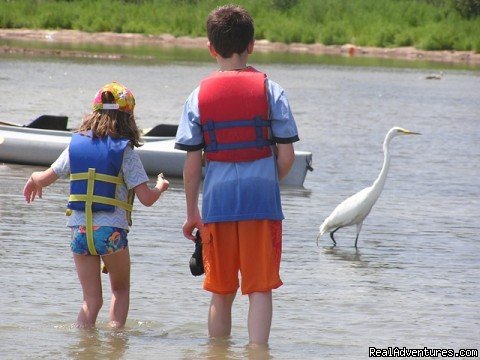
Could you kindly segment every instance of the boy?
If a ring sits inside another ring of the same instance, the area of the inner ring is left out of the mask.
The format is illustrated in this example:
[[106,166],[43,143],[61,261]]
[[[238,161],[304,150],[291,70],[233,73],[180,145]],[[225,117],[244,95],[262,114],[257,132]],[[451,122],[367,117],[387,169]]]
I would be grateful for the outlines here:
[[[176,138],[176,148],[187,151],[183,174],[187,208],[187,217],[183,226],[184,237],[195,241],[192,231],[196,228],[201,230],[205,272],[204,289],[212,293],[208,319],[209,335],[214,338],[228,337],[231,332],[231,314],[232,306],[239,284],[239,270],[241,274],[241,292],[249,296],[248,330],[250,343],[265,345],[268,341],[272,317],[272,290],[282,285],[279,273],[282,239],[282,222],[283,216],[280,199],[279,180],[288,174],[294,160],[293,142],[299,141],[296,125],[282,87],[268,79],[266,75],[248,66],[247,61],[254,48],[254,31],[253,20],[246,10],[238,6],[229,5],[220,7],[211,12],[207,19],[208,47],[211,55],[216,58],[220,69],[203,80],[198,88],[194,90],[185,103]],[[198,208],[199,190],[202,177],[202,148],[205,152],[206,164],[202,203],[202,216]]]

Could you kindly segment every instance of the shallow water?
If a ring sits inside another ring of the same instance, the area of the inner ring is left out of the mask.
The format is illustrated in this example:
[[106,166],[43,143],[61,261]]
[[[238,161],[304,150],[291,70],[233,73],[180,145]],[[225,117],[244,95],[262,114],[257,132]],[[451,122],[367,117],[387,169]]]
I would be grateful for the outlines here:
[[[238,295],[235,303],[232,337],[229,341],[212,342],[207,339],[206,320],[209,295],[201,289],[202,279],[191,276],[187,265],[194,246],[180,234],[185,210],[182,183],[175,178],[162,200],[149,209],[136,204],[133,228],[129,236],[132,261],[132,285],[131,308],[126,329],[115,333],[108,329],[109,281],[104,277],[105,304],[95,331],[81,331],[73,327],[82,296],[70,252],[64,214],[68,184],[63,180],[44,191],[44,199],[27,206],[20,195],[25,180],[36,167],[0,163],[0,348],[2,359],[50,358],[67,359],[123,359],[271,358],[275,359],[368,358],[368,347],[447,348],[479,348],[480,329],[479,296],[480,172],[478,165],[480,158],[480,77],[478,72],[448,70],[441,81],[424,80],[428,70],[316,65],[262,65],[267,74],[285,87],[298,123],[301,141],[295,148],[313,152],[314,171],[308,174],[303,188],[282,188],[285,217],[282,271],[283,286],[274,292],[274,315],[269,350],[247,348],[246,318],[248,310],[248,298]],[[71,126],[78,125],[97,89],[103,84],[115,79],[128,85],[136,95],[138,123],[145,128],[160,122],[176,124],[184,101],[200,79],[215,68],[211,63],[172,63],[151,65],[71,60],[0,58],[1,120],[25,123],[41,114],[68,114]],[[358,250],[354,249],[355,228],[345,228],[336,233],[338,245],[334,249],[328,236],[321,238],[318,248],[315,241],[320,223],[341,200],[373,182],[383,162],[382,141],[389,128],[395,125],[423,133],[419,136],[399,137],[391,142],[392,161],[385,189],[361,230]]]

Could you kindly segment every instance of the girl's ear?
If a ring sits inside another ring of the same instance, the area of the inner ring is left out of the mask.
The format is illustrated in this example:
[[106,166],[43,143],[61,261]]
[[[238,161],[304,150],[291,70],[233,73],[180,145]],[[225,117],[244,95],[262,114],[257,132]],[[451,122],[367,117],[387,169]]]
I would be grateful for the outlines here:
[[208,40],[207,45],[207,46],[209,50],[211,56],[215,58],[217,57],[217,54],[214,48]]
[[248,54],[252,54],[253,52],[254,44],[255,40],[253,40],[248,44],[247,49]]

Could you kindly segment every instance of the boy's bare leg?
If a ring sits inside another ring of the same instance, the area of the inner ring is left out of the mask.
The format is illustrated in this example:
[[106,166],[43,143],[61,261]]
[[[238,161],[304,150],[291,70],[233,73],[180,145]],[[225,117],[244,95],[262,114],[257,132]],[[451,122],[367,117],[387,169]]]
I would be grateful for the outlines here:
[[107,267],[110,280],[112,295],[109,314],[110,316],[110,326],[114,328],[121,328],[125,325],[129,309],[130,283],[130,259],[129,250],[128,247],[125,249],[103,257],[104,264]]
[[266,292],[256,292],[249,295],[248,329],[250,342],[257,344],[264,344],[268,343],[272,319],[272,291]]
[[210,337],[217,338],[222,338],[230,336],[231,332],[231,315],[232,305],[236,295],[236,293],[222,295],[213,293],[212,296],[209,310],[208,321],[208,329]]
[[77,318],[77,326],[84,328],[94,326],[99,312],[103,304],[102,293],[102,289],[100,275],[100,256],[81,255],[73,253],[73,255],[79,280],[81,284],[83,292],[83,304]]

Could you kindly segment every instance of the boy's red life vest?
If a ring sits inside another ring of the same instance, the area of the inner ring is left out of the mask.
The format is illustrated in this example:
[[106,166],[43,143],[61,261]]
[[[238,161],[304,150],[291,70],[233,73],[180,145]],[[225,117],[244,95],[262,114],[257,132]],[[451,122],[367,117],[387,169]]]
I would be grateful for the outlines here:
[[272,152],[270,146],[274,143],[270,139],[270,131],[269,108],[266,87],[266,74],[259,72],[251,67],[241,71],[233,71],[217,72],[201,81],[198,98],[200,116],[205,144],[205,156],[207,160],[214,161],[234,162],[251,161],[271,156]]

